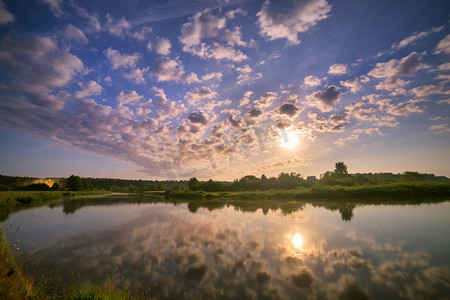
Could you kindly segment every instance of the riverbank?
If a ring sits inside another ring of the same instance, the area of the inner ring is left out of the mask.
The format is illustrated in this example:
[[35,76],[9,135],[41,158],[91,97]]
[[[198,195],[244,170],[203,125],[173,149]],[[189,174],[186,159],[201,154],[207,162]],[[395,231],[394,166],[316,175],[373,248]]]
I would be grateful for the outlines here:
[[390,183],[375,185],[349,186],[336,186],[318,185],[310,188],[300,187],[293,189],[283,189],[262,191],[258,190],[254,191],[221,191],[217,192],[195,191],[169,191],[164,195],[169,198],[180,199],[205,200],[218,199],[243,199],[266,200],[272,200],[293,199],[298,200],[331,199],[362,200],[366,201],[370,200],[375,201],[392,198],[398,199],[437,198],[450,198],[450,184],[446,183],[431,183],[422,182],[418,183]]
[[[11,252],[6,236],[9,229],[5,229],[0,226],[0,299],[23,299],[46,298],[34,296],[31,281],[22,275],[21,270]],[[107,194],[110,192],[100,191],[55,191],[33,192],[7,191],[0,191],[0,222],[6,220],[9,215],[20,210],[35,207],[46,205],[50,205],[59,201],[64,198],[70,198],[83,195],[94,195]]]

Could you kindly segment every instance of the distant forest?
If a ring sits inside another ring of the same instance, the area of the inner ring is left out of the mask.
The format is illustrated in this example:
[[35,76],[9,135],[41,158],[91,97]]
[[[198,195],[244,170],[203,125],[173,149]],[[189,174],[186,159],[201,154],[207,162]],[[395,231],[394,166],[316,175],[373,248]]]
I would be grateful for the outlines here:
[[59,190],[104,190],[114,192],[126,192],[131,193],[149,191],[176,190],[201,190],[209,192],[216,191],[268,190],[273,189],[292,189],[299,186],[310,187],[315,185],[344,186],[373,185],[391,182],[421,182],[450,183],[450,179],[444,176],[438,176],[410,171],[401,174],[385,173],[363,173],[349,174],[347,166],[342,162],[336,162],[334,171],[328,171],[319,178],[312,176],[304,177],[298,173],[281,173],[276,177],[268,177],[263,174],[260,178],[249,174],[232,182],[211,180],[201,182],[194,177],[189,180],[168,180],[164,181],[103,178],[82,178],[76,175],[72,175],[67,178],[38,178],[0,175],[0,191],[36,191]]

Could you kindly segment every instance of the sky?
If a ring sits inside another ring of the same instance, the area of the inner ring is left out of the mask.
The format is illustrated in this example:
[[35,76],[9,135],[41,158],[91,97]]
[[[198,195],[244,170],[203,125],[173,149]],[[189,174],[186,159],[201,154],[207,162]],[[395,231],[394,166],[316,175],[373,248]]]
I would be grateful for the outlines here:
[[75,174],[85,177],[99,177],[141,179],[188,179],[194,176],[200,179],[232,180],[249,174],[275,176],[282,172],[296,172],[306,176],[319,176],[328,170],[333,170],[335,162],[345,161],[350,173],[415,171],[450,176],[450,83],[450,1],[395,0],[359,1],[296,0],[290,1],[196,0],[188,1],[174,0],[164,1],[0,0],[0,174],[39,177],[64,177]]

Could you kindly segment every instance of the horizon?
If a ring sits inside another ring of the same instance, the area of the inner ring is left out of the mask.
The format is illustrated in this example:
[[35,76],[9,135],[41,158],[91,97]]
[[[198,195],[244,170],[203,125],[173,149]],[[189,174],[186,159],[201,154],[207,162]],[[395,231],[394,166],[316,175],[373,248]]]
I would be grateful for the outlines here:
[[275,176],[282,172],[296,172],[305,176],[318,176],[333,169],[336,162],[344,161],[351,173],[400,173],[408,171],[450,177],[450,126],[448,109],[450,104],[450,25],[448,19],[449,1],[435,1],[431,4],[420,1],[329,1],[325,0],[285,1],[190,1],[189,5],[179,0],[158,3],[109,1],[35,0],[14,1],[0,0],[0,173],[10,176],[45,178],[64,178],[74,174],[84,177],[138,180],[187,180],[192,177],[205,180],[231,181],[249,174]]

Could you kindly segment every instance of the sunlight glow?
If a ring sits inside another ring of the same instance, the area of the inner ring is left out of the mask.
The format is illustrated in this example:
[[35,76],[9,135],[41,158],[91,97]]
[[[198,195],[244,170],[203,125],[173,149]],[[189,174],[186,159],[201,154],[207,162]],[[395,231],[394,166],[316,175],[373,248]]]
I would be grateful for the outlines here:
[[282,129],[280,132],[280,147],[287,149],[293,149],[298,146],[299,142],[299,138],[297,133],[294,131],[293,131]]
[[300,249],[302,248],[303,244],[303,239],[300,234],[297,233],[293,236],[292,241],[292,242],[295,248]]

